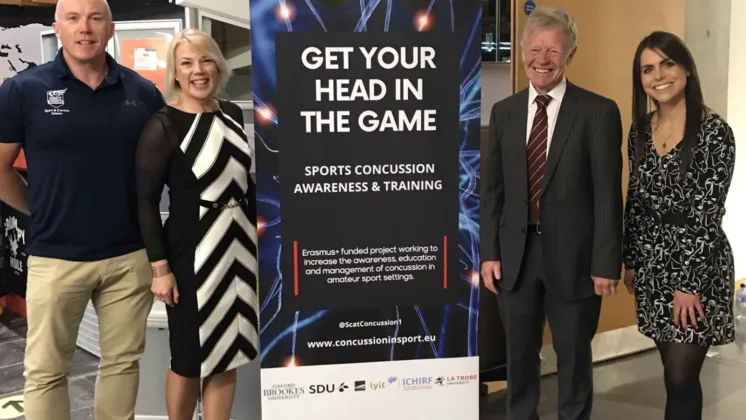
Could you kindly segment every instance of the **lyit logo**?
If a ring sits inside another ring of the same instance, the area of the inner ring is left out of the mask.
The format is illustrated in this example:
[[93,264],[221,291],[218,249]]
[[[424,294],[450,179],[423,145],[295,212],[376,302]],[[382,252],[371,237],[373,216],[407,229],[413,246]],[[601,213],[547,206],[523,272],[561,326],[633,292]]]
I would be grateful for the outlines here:
[[362,391],[366,391],[366,383],[363,379],[362,381],[355,381],[354,386],[355,391],[358,392]]
[[371,390],[374,391],[386,389],[386,382],[382,381],[377,381],[379,382],[370,382],[370,384],[369,385]]

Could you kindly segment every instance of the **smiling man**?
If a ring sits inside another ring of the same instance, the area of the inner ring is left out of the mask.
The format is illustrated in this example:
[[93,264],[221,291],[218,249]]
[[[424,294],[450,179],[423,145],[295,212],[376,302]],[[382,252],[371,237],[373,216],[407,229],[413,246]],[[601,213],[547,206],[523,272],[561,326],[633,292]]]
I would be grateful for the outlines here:
[[[28,330],[25,363],[25,417],[29,420],[67,420],[70,415],[67,381],[79,326],[88,302],[92,301],[99,319],[99,342],[102,354],[95,398],[96,419],[104,420],[133,420],[139,377],[139,360],[144,348],[146,322],[153,300],[150,288],[152,273],[140,233],[136,211],[135,168],[134,156],[137,142],[143,128],[154,112],[164,106],[164,100],[154,84],[118,64],[105,50],[114,30],[110,8],[104,0],[58,0],[53,28],[63,45],[54,61],[22,72],[0,85],[0,199],[20,211],[30,214],[27,298]],[[22,147],[25,151],[28,169],[28,188],[12,166]]]
[[598,324],[602,297],[614,294],[621,271],[622,220],[623,208],[622,183],[622,133],[620,113],[616,103],[568,82],[565,73],[577,49],[577,31],[573,18],[559,8],[537,7],[527,19],[521,41],[524,69],[530,81],[528,88],[494,105],[490,115],[489,138],[482,152],[483,159],[481,213],[481,274],[486,287],[496,294],[507,340],[508,386],[508,417],[515,420],[539,419],[537,409],[540,391],[540,355],[545,321],[549,322],[558,363],[559,399],[559,419],[590,419],[593,389],[591,343]]

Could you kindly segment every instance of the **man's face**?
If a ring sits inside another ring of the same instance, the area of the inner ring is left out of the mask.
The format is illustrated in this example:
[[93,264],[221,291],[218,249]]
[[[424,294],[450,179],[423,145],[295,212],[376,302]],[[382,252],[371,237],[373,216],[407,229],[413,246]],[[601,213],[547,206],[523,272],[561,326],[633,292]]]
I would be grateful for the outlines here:
[[57,8],[56,19],[53,27],[57,36],[61,41],[64,49],[70,57],[84,63],[100,57],[104,54],[107,44],[114,32],[114,27],[108,7],[104,0],[59,0]]
[[527,35],[522,46],[524,69],[534,88],[541,94],[547,93],[559,83],[565,75],[566,69],[571,61],[575,51],[569,51],[569,40],[563,29],[552,27],[538,27],[531,30]]

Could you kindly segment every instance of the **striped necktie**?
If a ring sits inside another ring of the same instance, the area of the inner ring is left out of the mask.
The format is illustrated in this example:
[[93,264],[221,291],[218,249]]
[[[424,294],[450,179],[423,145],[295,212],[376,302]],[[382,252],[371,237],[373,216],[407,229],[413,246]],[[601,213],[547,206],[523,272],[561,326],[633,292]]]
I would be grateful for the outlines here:
[[530,203],[529,204],[529,223],[534,224],[539,223],[540,217],[539,204],[539,200],[546,163],[548,136],[548,116],[546,108],[552,98],[546,95],[540,95],[535,98],[537,108],[527,146],[527,159]]

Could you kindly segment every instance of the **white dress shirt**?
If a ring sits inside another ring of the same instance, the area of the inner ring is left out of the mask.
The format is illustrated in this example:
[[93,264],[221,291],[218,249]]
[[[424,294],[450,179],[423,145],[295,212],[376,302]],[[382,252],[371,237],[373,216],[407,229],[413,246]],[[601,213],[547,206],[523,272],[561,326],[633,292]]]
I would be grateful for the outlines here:
[[[563,78],[560,83],[546,94],[552,98],[547,107],[548,126],[547,129],[547,154],[549,150],[561,103],[565,93],[567,85],[566,78]],[[538,106],[534,99],[539,95],[531,83],[529,83],[529,93],[528,112],[526,136],[526,142],[528,143],[536,111]]]

